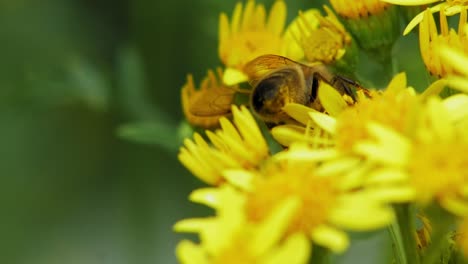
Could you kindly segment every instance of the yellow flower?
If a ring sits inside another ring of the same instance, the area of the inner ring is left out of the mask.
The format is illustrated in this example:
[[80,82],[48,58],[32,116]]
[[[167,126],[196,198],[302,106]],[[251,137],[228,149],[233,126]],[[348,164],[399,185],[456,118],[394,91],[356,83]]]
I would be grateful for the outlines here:
[[468,37],[465,31],[465,27],[467,23],[467,13],[465,7],[461,12],[458,29],[458,34],[453,29],[449,29],[447,19],[444,11],[446,7],[442,7],[440,15],[440,34],[438,33],[432,13],[428,10],[425,11],[423,20],[422,20],[419,31],[419,37],[421,54],[425,64],[431,74],[441,77],[451,74],[460,75],[456,68],[452,67],[450,63],[445,63],[441,61],[440,50],[443,45],[449,45],[453,48],[463,52],[464,54],[468,54]]
[[[441,63],[452,69],[452,71],[458,75],[450,75],[445,78],[448,80],[448,85],[463,92],[468,93],[468,68],[466,67],[468,64],[468,54],[466,51],[466,46],[461,49],[458,47],[454,48],[448,44],[443,44],[440,49]],[[465,25],[464,32],[464,37],[468,36],[468,25]]]
[[219,23],[219,55],[222,62],[228,67],[224,80],[226,84],[235,84],[246,80],[246,76],[242,74],[242,68],[248,62],[261,55],[268,54],[274,54],[281,55],[280,51],[282,44],[282,37],[286,19],[286,6],[283,0],[277,0],[273,5],[267,18],[265,7],[261,4],[256,5],[254,0],[248,0],[244,9],[242,3],[238,3],[235,8],[230,23],[226,14],[221,13]]
[[333,7],[339,14],[345,18],[358,19],[372,15],[377,14],[385,10],[390,6],[389,4],[379,0],[361,0],[350,2],[346,0],[330,0],[330,2]]
[[247,199],[245,208],[247,217],[251,222],[260,223],[264,221],[279,207],[291,200],[298,204],[291,212],[291,216],[285,223],[287,236],[298,233],[303,233],[309,236],[313,242],[330,249],[335,252],[342,252],[348,248],[349,240],[343,229],[356,231],[373,230],[387,225],[394,219],[393,210],[382,202],[382,193],[357,189],[356,178],[345,174],[357,166],[359,160],[353,159],[342,160],[338,162],[322,163],[330,154],[326,152],[318,152],[305,145],[300,144],[291,146],[287,151],[280,152],[265,162],[263,166],[257,171],[235,170],[226,170],[225,177],[229,183],[247,192]]
[[435,96],[429,96],[419,114],[419,118],[413,128],[414,132],[412,138],[387,126],[372,124],[368,126],[369,132],[375,139],[361,142],[355,145],[355,150],[370,160],[382,165],[384,169],[377,170],[372,177],[380,178],[379,183],[386,182],[388,186],[392,184],[406,186],[413,188],[415,195],[415,201],[422,206],[426,206],[433,202],[437,203],[448,211],[456,215],[468,215],[468,157],[466,153],[468,146],[468,136],[466,132],[468,127],[468,95],[458,94],[447,98],[443,100]]
[[336,120],[336,125],[334,131],[336,142],[336,147],[343,151],[351,151],[355,143],[360,140],[365,139],[369,137],[366,126],[370,122],[375,122],[386,125],[393,128],[398,131],[406,134],[411,133],[412,126],[418,106],[419,99],[412,88],[408,88],[406,84],[406,77],[403,73],[395,77],[384,92],[375,95],[371,98],[364,97],[353,106],[342,111]]
[[223,182],[222,174],[223,170],[231,168],[242,168],[249,169],[254,168],[268,156],[268,147],[253,117],[247,109],[243,106],[239,108],[232,106],[233,118],[233,124],[223,116],[220,120],[221,129],[214,132],[206,131],[207,135],[213,145],[209,145],[197,132],[194,136],[194,140],[187,139],[183,142],[185,146],[181,148],[178,157],[182,164],[188,169],[197,177],[206,183],[215,185]]
[[331,4],[338,14],[347,28],[353,35],[360,47],[365,51],[371,53],[371,57],[375,58],[379,63],[388,63],[390,53],[394,43],[400,35],[400,18],[396,7],[378,0],[360,0],[351,2],[343,0],[330,0]]
[[183,112],[188,122],[193,125],[204,128],[211,128],[219,126],[219,119],[230,114],[231,107],[234,97],[235,91],[238,89],[237,86],[230,87],[223,84],[221,80],[223,73],[219,67],[217,70],[218,78],[215,75],[212,70],[208,70],[208,76],[203,79],[199,89],[196,89],[194,83],[192,74],[187,76],[187,81],[182,88],[181,93],[181,97]]
[[[448,0],[441,3],[430,8],[429,9],[430,12],[433,13],[441,11],[441,15],[448,16],[454,15],[465,11],[463,11],[468,5],[468,0]],[[431,4],[442,0],[381,0],[381,1],[398,5],[410,6]],[[421,12],[412,19],[405,29],[403,34],[405,35],[409,33],[412,29],[422,22],[424,16],[424,12]]]
[[294,263],[307,263],[310,252],[310,243],[304,234],[296,233],[283,240],[287,223],[298,204],[292,200],[277,203],[275,210],[261,222],[255,222],[249,221],[244,209],[247,199],[245,194],[228,185],[217,188],[207,188],[194,191],[191,196],[192,200],[203,203],[214,208],[218,214],[214,217],[199,219],[187,219],[176,223],[174,229],[179,232],[194,232],[200,235],[200,245],[187,240],[180,242],[176,250],[177,256],[181,263],[192,264],[234,264],[243,263],[247,264]]
[[285,54],[294,60],[305,60],[308,62],[321,62],[325,64],[330,64],[342,58],[350,47],[352,43],[352,38],[330,9],[326,6],[324,6],[327,16],[322,16],[318,10],[314,9],[309,10],[304,13],[300,12],[299,15],[288,27],[285,34]]

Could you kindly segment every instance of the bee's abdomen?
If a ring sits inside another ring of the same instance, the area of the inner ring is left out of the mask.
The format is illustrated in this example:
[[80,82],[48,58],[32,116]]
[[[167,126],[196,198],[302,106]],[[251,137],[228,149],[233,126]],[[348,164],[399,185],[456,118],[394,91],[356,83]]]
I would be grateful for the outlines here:
[[282,76],[273,76],[263,80],[258,84],[253,93],[251,102],[253,107],[255,111],[260,112],[264,111],[266,106],[270,105],[274,100],[278,98],[280,91],[281,86],[283,85],[284,79]]

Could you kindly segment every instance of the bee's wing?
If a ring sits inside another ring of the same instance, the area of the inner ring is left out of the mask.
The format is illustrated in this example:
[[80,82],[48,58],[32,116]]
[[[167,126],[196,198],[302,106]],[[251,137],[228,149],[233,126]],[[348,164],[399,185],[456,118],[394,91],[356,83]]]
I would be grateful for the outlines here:
[[252,86],[256,86],[257,83],[266,75],[274,70],[287,66],[300,66],[303,68],[308,68],[306,66],[294,61],[282,56],[269,54],[267,55],[263,55],[256,58],[245,65],[243,70],[247,75],[249,77],[249,81]]

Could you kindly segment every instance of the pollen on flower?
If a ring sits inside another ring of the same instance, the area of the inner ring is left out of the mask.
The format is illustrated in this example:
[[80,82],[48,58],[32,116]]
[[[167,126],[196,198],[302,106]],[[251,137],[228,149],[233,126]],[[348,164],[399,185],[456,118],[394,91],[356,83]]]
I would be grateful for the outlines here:
[[301,232],[309,233],[312,230],[326,221],[329,215],[329,211],[335,204],[337,194],[336,183],[335,185],[336,178],[317,176],[314,172],[316,166],[313,162],[296,164],[294,163],[282,163],[269,165],[262,174],[269,175],[264,178],[255,178],[254,191],[249,194],[246,208],[248,217],[253,221],[260,221],[269,215],[273,208],[277,205],[278,201],[292,196],[298,198],[302,204],[289,224],[288,233]]
[[413,121],[416,101],[418,100],[416,96],[406,90],[397,95],[392,95],[391,93],[383,94],[374,94],[373,98],[361,100],[353,106],[345,109],[337,118],[336,135],[336,147],[345,152],[352,150],[354,143],[360,140],[364,140],[369,138],[369,133],[367,127],[368,122],[376,122],[390,127],[399,132],[407,133]]

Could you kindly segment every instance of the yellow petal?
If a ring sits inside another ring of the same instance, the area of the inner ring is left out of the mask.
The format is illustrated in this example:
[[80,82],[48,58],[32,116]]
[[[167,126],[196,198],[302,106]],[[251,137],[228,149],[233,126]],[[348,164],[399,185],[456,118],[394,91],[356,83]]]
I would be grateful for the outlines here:
[[312,111],[317,111],[313,109],[304,105],[295,103],[288,103],[283,107],[283,111],[284,111],[290,116],[294,119],[305,125],[311,120],[308,113]]
[[248,76],[244,73],[241,71],[234,68],[226,68],[223,75],[223,83],[228,86],[230,86],[244,82],[248,81]]
[[347,104],[342,97],[338,91],[326,83],[322,82],[319,88],[318,92],[318,96],[321,103],[325,110],[332,116],[338,116],[347,106]]
[[189,196],[189,200],[193,202],[200,203],[208,206],[212,208],[217,208],[221,205],[220,196],[219,190],[215,188],[200,188],[202,189],[197,189],[191,192]]
[[290,197],[279,203],[271,214],[261,225],[257,232],[257,235],[253,237],[253,241],[249,244],[252,246],[252,252],[258,256],[263,254],[270,248],[277,243],[283,237],[286,230],[299,207],[301,203],[299,197]]
[[396,5],[411,6],[415,6],[429,4],[437,2],[442,0],[381,0],[379,1],[385,2]]
[[312,240],[316,243],[330,249],[336,253],[342,253],[348,248],[349,244],[349,240],[347,236],[344,232],[331,227],[325,225],[321,225],[313,230],[312,234]]
[[382,126],[376,123],[372,123],[368,125],[369,131],[379,141],[378,145],[368,142],[359,142],[354,145],[354,150],[358,153],[365,155],[370,160],[375,160],[397,166],[403,166],[407,162],[411,144],[409,143],[409,139],[390,129]]
[[450,121],[454,123],[459,121],[460,120],[468,118],[468,95],[462,94],[457,94],[446,98],[443,102],[444,106],[447,110],[451,119]]
[[242,9],[243,7],[242,2],[237,2],[233,12],[231,24],[231,34],[234,34],[238,32],[240,28],[241,19],[242,13]]
[[394,93],[396,94],[407,87],[407,81],[406,74],[405,72],[401,72],[393,77],[391,81],[388,85],[386,89],[386,93]]
[[468,213],[468,206],[466,205],[466,201],[456,197],[444,197],[438,202],[442,205],[441,206],[445,208],[449,211],[457,215],[462,216],[466,216]]
[[442,90],[447,86],[448,82],[446,79],[438,79],[429,86],[421,95],[422,100],[424,100],[428,98],[430,96],[434,96],[439,95]]
[[329,133],[334,135],[336,131],[336,119],[332,117],[322,113],[316,112],[309,112],[309,115],[316,124],[317,124],[323,129]]
[[336,156],[330,161],[325,163],[321,166],[315,171],[316,175],[335,175],[345,173],[352,170],[356,168],[357,166],[361,161],[359,158],[355,157],[346,157],[338,159],[337,160]]
[[249,28],[249,26],[254,18],[255,1],[253,0],[248,0],[244,10],[242,19],[241,24],[241,30],[243,31],[247,31]]
[[226,14],[225,13],[221,13],[220,15],[219,22],[219,32],[218,30],[219,41],[220,43],[226,41],[229,37],[231,33],[230,31],[228,18]]
[[453,133],[452,127],[450,121],[445,117],[450,116],[447,110],[442,103],[442,101],[437,97],[430,97],[427,103],[427,111],[429,115],[430,120],[428,121],[432,124],[431,129],[433,134],[442,139],[449,139],[453,136],[452,131]]
[[453,66],[456,71],[461,73],[466,76],[468,76],[468,67],[466,67],[468,60],[468,56],[461,51],[456,50],[446,45],[443,45],[440,50],[440,54],[446,63],[448,63]]
[[[406,27],[403,33],[403,35],[407,35],[411,30],[419,24],[420,24],[423,19],[425,10],[414,17]],[[438,12],[443,4],[439,4],[439,5],[434,6],[429,9],[431,13]]]
[[[339,210],[334,209],[330,216],[330,221],[338,226],[351,230],[359,231],[374,230],[389,225],[393,221],[395,217],[393,209],[390,207],[383,207],[359,205],[354,205],[349,209],[342,206],[343,209]],[[363,203],[366,201],[361,201],[359,202]]]
[[386,187],[388,186],[380,188],[378,187],[374,189],[368,191],[376,202],[397,203],[404,203],[414,201],[416,197],[416,194],[414,188],[406,186],[400,187]]
[[288,146],[292,144],[294,142],[299,142],[308,141],[309,137],[308,138],[305,134],[305,128],[301,126],[293,125],[280,125],[282,126],[277,126],[273,128],[272,127],[271,133],[275,140],[279,142],[280,144],[284,146]]
[[264,264],[282,264],[286,263],[291,264],[301,264],[308,263],[309,258],[311,250],[311,246],[309,241],[305,234],[301,233],[297,233],[288,237],[284,243],[277,249],[268,254],[266,257],[267,258],[264,262]]
[[207,218],[193,218],[191,219],[186,219],[178,221],[173,227],[174,232],[183,232],[194,233],[198,232],[207,226]]
[[270,12],[267,23],[267,30],[277,35],[281,34],[283,30],[285,25],[287,12],[286,5],[283,0],[277,0],[273,5],[270,11]]
[[225,170],[224,172],[223,170],[223,175],[226,180],[233,185],[241,189],[246,191],[250,191],[252,188],[252,180],[254,176],[249,172],[244,170]]
[[303,144],[293,144],[289,150],[284,152],[277,153],[273,158],[280,160],[285,160],[308,161],[322,161],[331,159],[335,158],[340,155],[340,152],[334,148],[324,149],[313,149],[313,150],[306,148],[302,148],[300,149],[295,147]]
[[452,87],[453,88],[465,93],[468,93],[468,79],[465,77],[449,76],[448,78],[447,76],[448,85]]
[[371,185],[373,184],[377,185],[382,184],[392,184],[402,182],[408,180],[408,174],[403,171],[399,169],[393,168],[382,168],[380,169],[376,169],[369,174],[369,178],[366,182],[366,183]]
[[209,263],[204,252],[203,248],[194,244],[193,242],[187,240],[183,240],[177,245],[176,250],[176,254],[179,261],[184,264],[207,264]]

